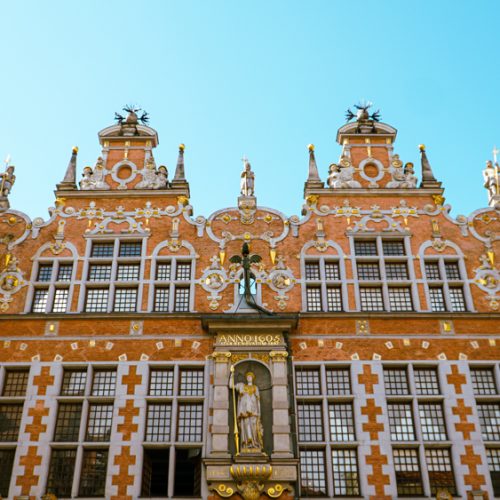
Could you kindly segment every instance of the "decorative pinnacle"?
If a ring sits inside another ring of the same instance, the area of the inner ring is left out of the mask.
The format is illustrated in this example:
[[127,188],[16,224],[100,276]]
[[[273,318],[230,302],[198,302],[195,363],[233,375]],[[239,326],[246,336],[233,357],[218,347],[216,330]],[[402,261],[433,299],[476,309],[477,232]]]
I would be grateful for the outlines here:
[[425,148],[426,149],[424,144],[421,144],[418,146],[420,151],[423,152],[425,152]]
[[183,143],[179,144],[179,149],[180,151],[184,151],[185,149],[185,145],[186,144]]
[[72,149],[72,153],[75,154],[77,154],[79,150],[80,149],[76,146],[75,145]]
[[309,152],[313,152],[315,149],[315,148],[314,144],[310,144],[306,147],[308,147]]

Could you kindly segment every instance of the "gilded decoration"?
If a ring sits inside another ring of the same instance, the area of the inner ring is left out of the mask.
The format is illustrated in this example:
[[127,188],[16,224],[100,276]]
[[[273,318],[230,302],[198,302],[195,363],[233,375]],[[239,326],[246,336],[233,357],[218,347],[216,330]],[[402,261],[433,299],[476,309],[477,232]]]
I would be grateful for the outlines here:
[[231,359],[231,353],[229,352],[225,352],[217,351],[212,353],[212,357],[216,363],[228,363]]
[[272,467],[269,465],[231,465],[230,470],[231,475],[237,482],[237,488],[244,500],[258,500],[264,489],[264,483],[268,480],[272,473]]
[[275,362],[284,362],[287,360],[288,356],[288,352],[286,351],[271,351],[269,354],[270,358]]
[[26,284],[24,280],[23,275],[18,266],[18,259],[9,252],[5,257],[3,270],[0,274],[0,292],[2,295],[0,298],[0,311],[4,312],[8,310],[9,306],[12,301],[12,296],[20,290]]
[[282,334],[225,334],[218,333],[216,337],[216,344],[222,346],[266,346],[279,345],[283,344],[283,338]]

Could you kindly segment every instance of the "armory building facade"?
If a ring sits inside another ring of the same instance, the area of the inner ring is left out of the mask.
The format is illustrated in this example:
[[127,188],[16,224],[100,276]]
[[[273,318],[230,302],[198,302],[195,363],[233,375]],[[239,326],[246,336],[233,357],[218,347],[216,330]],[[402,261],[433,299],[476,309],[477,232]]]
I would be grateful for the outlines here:
[[77,148],[73,152],[47,220],[31,218],[9,205],[8,197],[15,180],[13,166],[3,173],[0,196],[0,493],[3,498],[244,498],[429,498],[493,498],[500,495],[499,239],[500,229],[498,166],[489,161],[483,173],[489,206],[454,219],[422,145],[418,181],[412,163],[403,164],[393,149],[397,131],[363,108],[337,131],[341,159],[330,165],[326,182],[320,176],[311,144],[302,216],[290,216],[257,204],[254,174],[245,161],[237,207],[221,208],[208,217],[193,215],[181,144],[174,178],[153,159],[159,136],[134,109],[98,134],[103,153],[77,184]]

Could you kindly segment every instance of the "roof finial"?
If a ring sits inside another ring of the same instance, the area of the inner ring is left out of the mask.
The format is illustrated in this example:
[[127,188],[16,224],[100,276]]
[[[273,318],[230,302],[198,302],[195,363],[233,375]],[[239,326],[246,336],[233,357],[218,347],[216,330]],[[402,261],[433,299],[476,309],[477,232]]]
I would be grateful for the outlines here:
[[437,181],[434,175],[430,164],[426,154],[425,145],[420,143],[419,148],[421,155],[421,165],[422,171],[421,182],[420,187],[427,188],[433,188],[440,187],[441,183]]
[[184,155],[185,146],[182,142],[179,146],[179,153],[176,168],[174,179],[174,181],[185,181],[184,157]]
[[76,179],[77,157],[78,151],[78,147],[74,146],[72,149],[72,154],[70,158],[66,172],[63,179],[61,183],[57,184],[57,190],[77,190]]
[[321,181],[320,177],[319,175],[314,152],[315,148],[313,144],[309,144],[308,146],[309,156],[309,164],[308,177],[307,181]]

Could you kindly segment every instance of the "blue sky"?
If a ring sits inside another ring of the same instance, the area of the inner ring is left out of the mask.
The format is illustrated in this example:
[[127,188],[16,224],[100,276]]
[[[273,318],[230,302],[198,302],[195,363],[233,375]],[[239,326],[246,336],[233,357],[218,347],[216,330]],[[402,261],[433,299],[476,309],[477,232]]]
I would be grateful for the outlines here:
[[418,143],[425,143],[435,175],[445,184],[447,201],[453,205],[453,213],[468,213],[487,204],[481,171],[495,143],[500,147],[499,46],[498,26],[500,2],[494,1],[294,1],[154,1],[16,2],[1,0],[0,88],[2,115],[0,122],[0,158],[10,154],[18,177],[11,196],[11,205],[33,216],[47,216],[47,207],[53,204],[55,184],[62,179],[73,145],[79,145],[79,174],[85,165],[93,165],[100,151],[96,132],[113,123],[114,113],[128,103],[137,103],[150,113],[150,125],[159,131],[160,144],[154,155],[174,173],[178,143],[186,143],[186,169],[196,216],[237,203],[242,155],[248,155],[256,175],[256,192],[259,205],[276,207],[288,214],[300,213],[308,160],[307,143],[314,143],[320,173],[325,180],[329,164],[338,159],[340,148],[335,141],[336,130],[344,123],[345,109],[364,97],[381,110],[382,120],[399,129],[396,149],[402,160],[419,164]]

